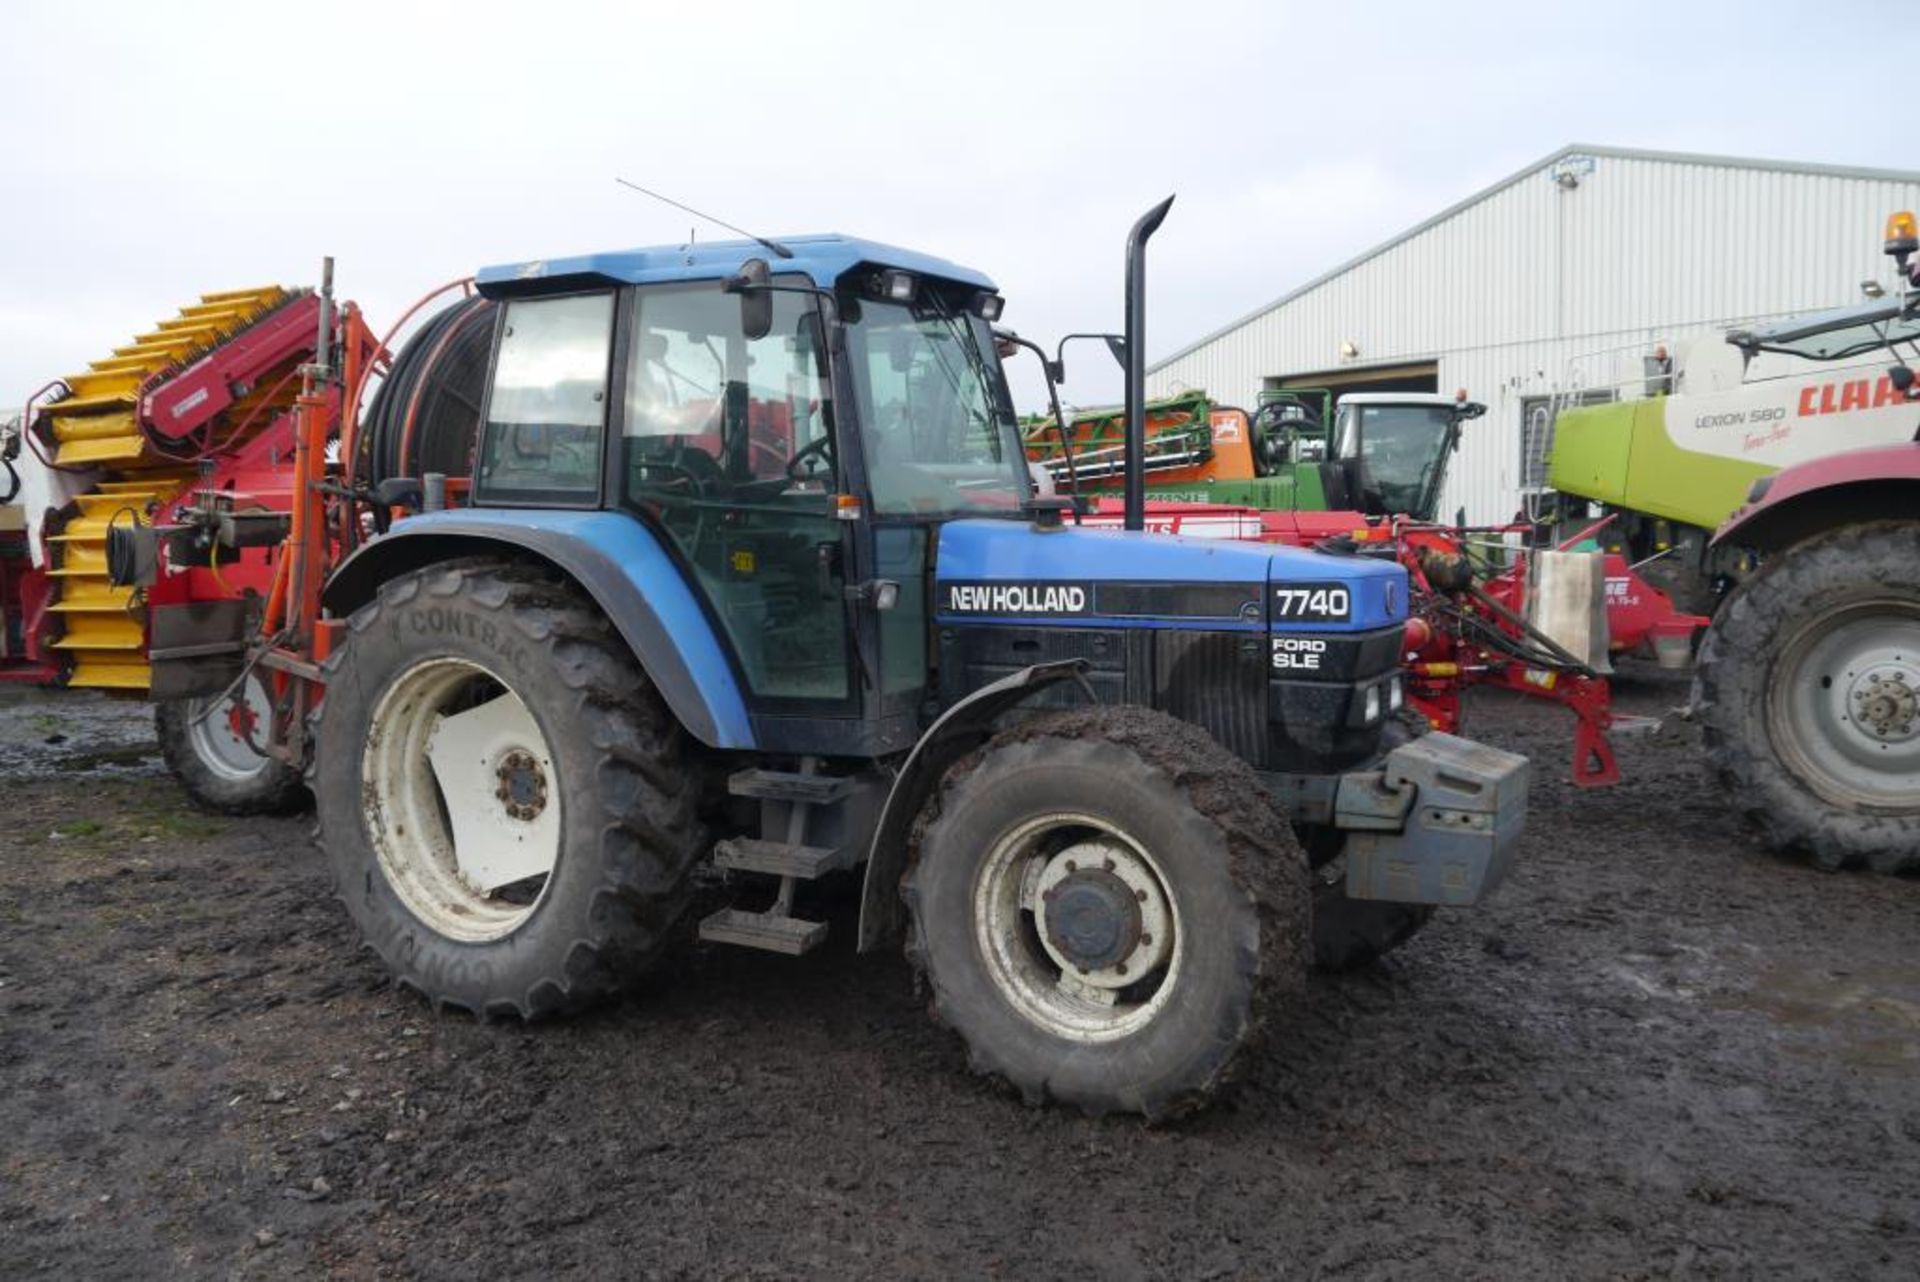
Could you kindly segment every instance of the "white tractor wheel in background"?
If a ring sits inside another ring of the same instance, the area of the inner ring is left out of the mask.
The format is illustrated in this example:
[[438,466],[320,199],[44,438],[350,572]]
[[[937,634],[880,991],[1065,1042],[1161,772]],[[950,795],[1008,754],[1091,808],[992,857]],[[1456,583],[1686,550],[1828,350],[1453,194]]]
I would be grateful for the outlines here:
[[165,762],[195,802],[207,808],[233,815],[284,813],[304,807],[308,797],[298,769],[270,755],[266,748],[272,732],[272,710],[266,681],[260,672],[250,673],[232,694],[167,701],[155,706],[155,729]]

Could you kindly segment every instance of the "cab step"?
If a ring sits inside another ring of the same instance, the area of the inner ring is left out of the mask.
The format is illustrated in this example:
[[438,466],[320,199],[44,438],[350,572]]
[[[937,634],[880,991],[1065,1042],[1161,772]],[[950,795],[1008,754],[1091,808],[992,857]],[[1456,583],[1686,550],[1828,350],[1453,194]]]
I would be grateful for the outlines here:
[[701,941],[730,944],[795,956],[804,954],[820,944],[828,933],[828,923],[807,921],[776,911],[757,913],[730,907],[719,910],[702,920],[697,931]]
[[853,851],[845,847],[823,847],[746,838],[729,838],[717,842],[713,855],[713,863],[720,868],[808,880],[851,866],[854,862]]
[[734,796],[754,798],[769,801],[815,805],[829,805],[844,798],[852,792],[856,782],[851,777],[754,769],[734,773],[728,780],[729,792]]

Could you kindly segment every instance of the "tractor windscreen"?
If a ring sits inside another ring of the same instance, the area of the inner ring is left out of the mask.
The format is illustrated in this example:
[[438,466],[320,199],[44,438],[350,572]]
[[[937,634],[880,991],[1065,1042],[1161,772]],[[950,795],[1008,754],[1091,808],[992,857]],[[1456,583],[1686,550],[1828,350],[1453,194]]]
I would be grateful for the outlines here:
[[1357,492],[1352,496],[1367,515],[1409,515],[1421,520],[1431,520],[1456,430],[1454,409],[1443,405],[1344,405],[1339,414],[1335,454],[1357,479]]
[[1031,485],[988,323],[928,289],[912,305],[864,298],[847,330],[849,356],[873,500],[879,514],[930,516],[1018,513]]
[[1750,358],[1757,352],[1772,352],[1819,361],[1837,361],[1865,355],[1896,344],[1920,342],[1920,317],[1907,316],[1904,301],[1891,300],[1813,313],[1729,333],[1726,341],[1744,350]]

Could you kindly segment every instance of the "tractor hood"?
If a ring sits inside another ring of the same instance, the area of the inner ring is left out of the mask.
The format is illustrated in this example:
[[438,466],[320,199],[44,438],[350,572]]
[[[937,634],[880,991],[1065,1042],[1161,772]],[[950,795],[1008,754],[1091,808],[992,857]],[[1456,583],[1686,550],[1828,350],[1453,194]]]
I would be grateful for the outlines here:
[[962,520],[942,527],[936,566],[935,614],[941,623],[998,621],[1072,626],[1097,621],[1103,626],[1257,631],[1267,629],[1335,633],[1372,631],[1405,621],[1408,598],[1407,575],[1397,564],[1260,544],[1103,528],[1069,527],[1041,534],[1028,524],[996,520]]

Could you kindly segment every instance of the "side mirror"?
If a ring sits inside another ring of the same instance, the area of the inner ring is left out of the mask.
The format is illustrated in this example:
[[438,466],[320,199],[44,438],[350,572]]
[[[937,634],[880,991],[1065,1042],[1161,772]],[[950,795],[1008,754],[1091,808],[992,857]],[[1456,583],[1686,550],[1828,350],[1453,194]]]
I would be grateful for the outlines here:
[[1889,382],[1904,397],[1911,397],[1911,390],[1915,383],[1915,373],[1911,368],[1903,364],[1896,364],[1888,370]]
[[722,287],[726,292],[739,294],[741,298],[741,322],[744,335],[748,341],[756,341],[770,335],[773,322],[773,297],[770,289],[771,271],[766,259],[752,258],[744,262],[739,273],[726,281]]
[[1048,378],[1056,385],[1061,385],[1065,382],[1064,361],[1059,359],[1047,360],[1043,359]]
[[1108,335],[1104,337],[1108,349],[1122,369],[1127,368],[1127,346],[1124,336],[1116,335]]

